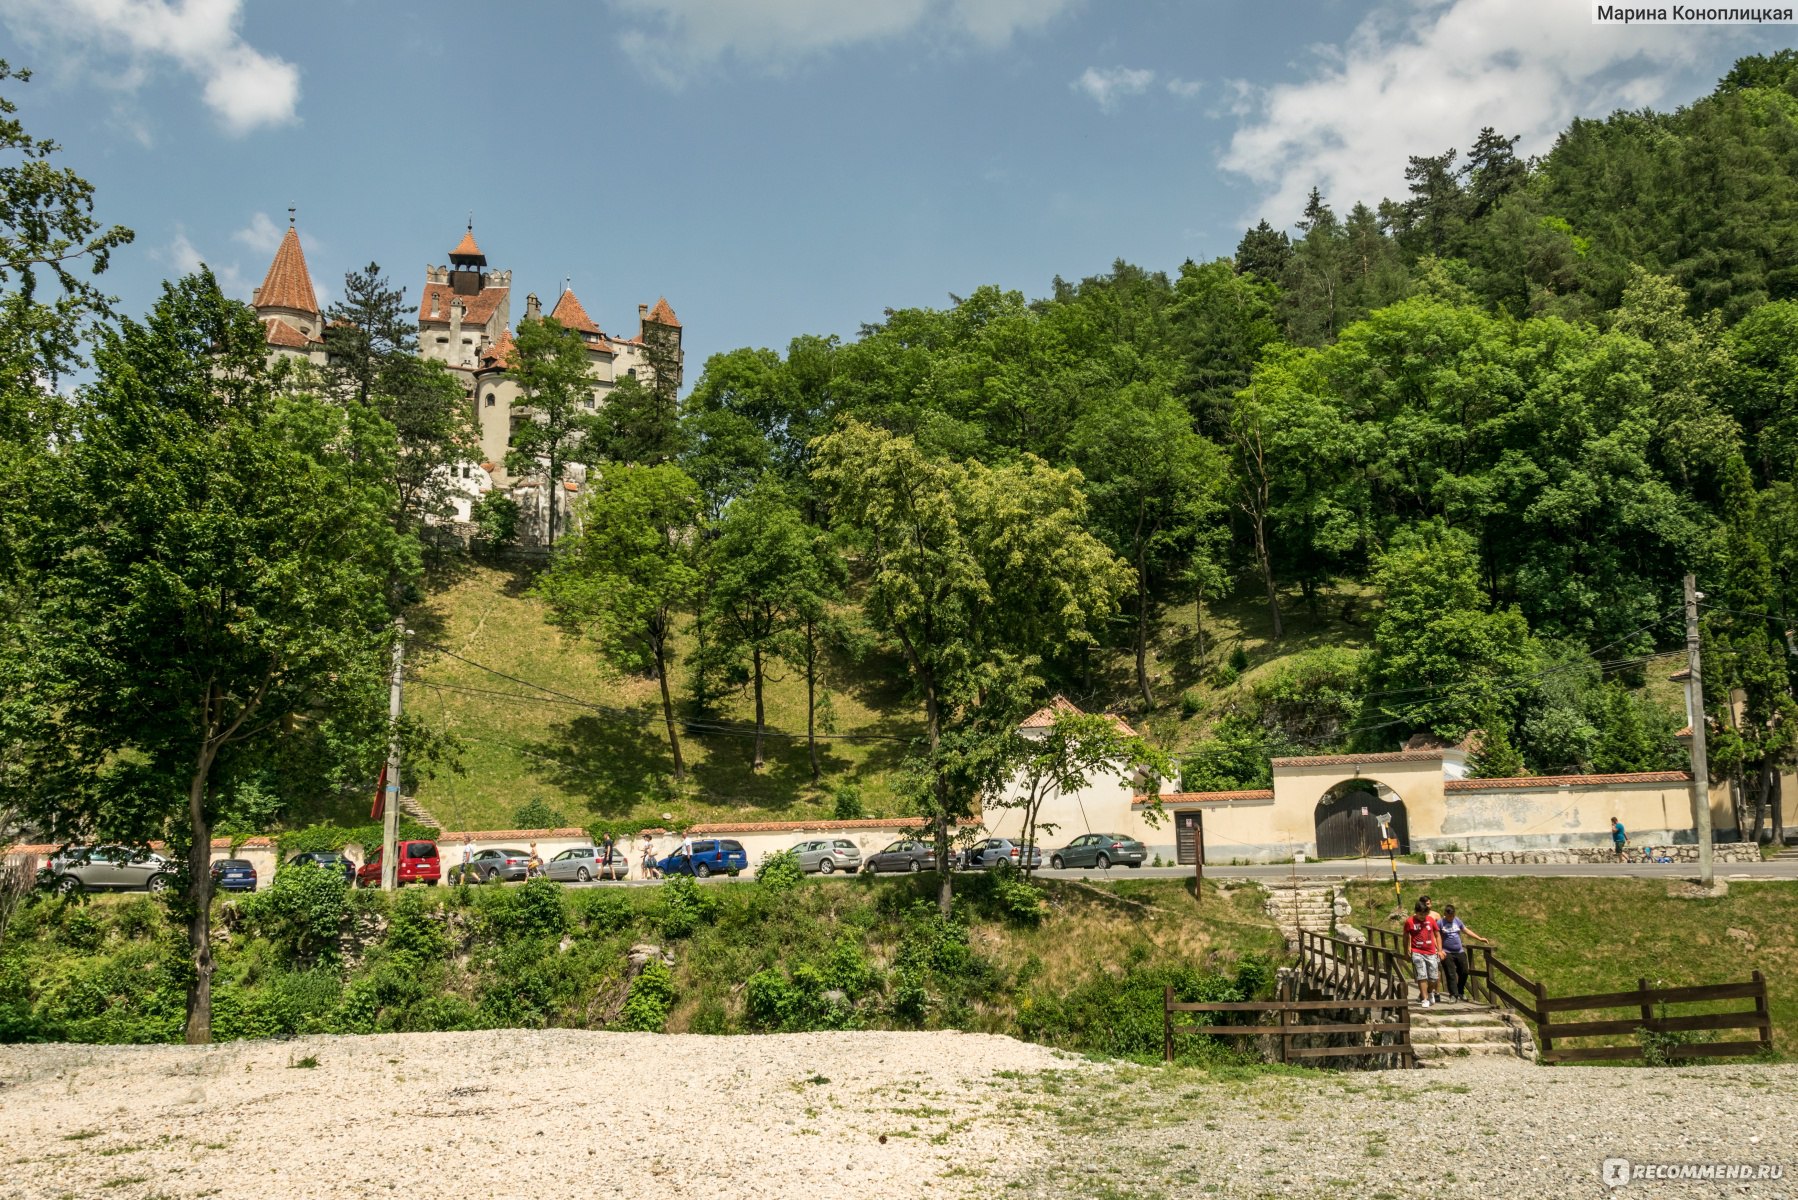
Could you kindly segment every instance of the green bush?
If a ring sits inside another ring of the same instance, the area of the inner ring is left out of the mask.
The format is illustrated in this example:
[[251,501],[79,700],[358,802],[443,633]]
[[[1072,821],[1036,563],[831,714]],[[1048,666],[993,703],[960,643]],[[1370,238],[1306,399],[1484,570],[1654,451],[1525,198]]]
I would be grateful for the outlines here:
[[253,934],[268,939],[299,964],[337,956],[342,925],[348,912],[347,888],[339,871],[308,865],[279,872],[268,888],[246,895],[238,905],[245,924]]
[[70,908],[65,914],[61,923],[60,940],[72,949],[89,953],[98,950],[105,940],[105,928],[99,918],[85,906]]
[[665,936],[676,939],[689,937],[703,925],[709,924],[715,919],[720,903],[718,896],[710,889],[700,887],[691,877],[677,876],[666,880],[660,889],[658,924]]
[[409,956],[425,962],[434,962],[448,957],[451,943],[441,913],[427,901],[422,890],[401,890],[392,904],[383,948],[393,954]]
[[[1020,1031],[1031,1040],[1092,1052],[1146,1060],[1160,1058],[1163,1049],[1164,989],[1171,985],[1178,1002],[1235,1002],[1256,998],[1271,981],[1271,969],[1265,959],[1245,959],[1233,977],[1180,964],[1147,965],[1143,960],[1144,948],[1139,946],[1121,975],[1101,970],[1062,995],[1029,994],[1020,1002],[1018,1016]],[[1216,1052],[1205,1040],[1184,1036],[1177,1040],[1177,1048],[1183,1056],[1203,1058]]]
[[130,899],[119,905],[113,912],[113,924],[122,937],[133,940],[156,936],[164,930],[167,920],[167,911],[161,903],[148,896],[139,896]]
[[833,805],[833,818],[837,820],[858,820],[864,818],[864,808],[861,787],[852,781],[841,781],[832,789]]
[[1002,913],[1007,920],[1015,924],[1033,926],[1041,923],[1048,911],[1043,892],[1015,869],[1000,869],[992,872],[994,893]]
[[788,849],[764,855],[756,875],[757,885],[764,891],[770,893],[782,893],[790,891],[804,882],[804,873],[795,851]]
[[675,999],[673,973],[660,959],[654,959],[648,963],[632,984],[619,1021],[625,1029],[649,1032],[662,1032]]
[[501,942],[511,939],[559,937],[568,930],[568,916],[560,887],[548,879],[539,877],[530,880],[520,887],[483,890],[475,903],[484,937]]
[[1204,707],[1204,700],[1201,694],[1195,689],[1187,689],[1180,695],[1180,713],[1183,718],[1190,718],[1201,712]]
[[1228,657],[1228,665],[1239,675],[1250,668],[1250,660],[1247,651],[1241,644],[1237,644],[1232,649]]
[[575,916],[588,931],[596,933],[612,933],[628,928],[634,921],[636,914],[633,906],[625,893],[605,888],[583,889],[570,894],[569,900]]
[[540,798],[533,798],[518,807],[514,812],[514,828],[524,830],[541,830],[561,827],[564,823],[563,815]]

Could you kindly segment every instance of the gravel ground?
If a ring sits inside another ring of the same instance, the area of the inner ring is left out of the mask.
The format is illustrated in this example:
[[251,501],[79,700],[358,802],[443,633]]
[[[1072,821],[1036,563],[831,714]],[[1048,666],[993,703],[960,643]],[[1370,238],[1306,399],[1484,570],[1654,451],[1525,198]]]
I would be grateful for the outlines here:
[[249,1195],[324,1197],[469,1194],[489,1198],[574,1195],[766,1197],[843,1192],[861,1197],[974,1195],[993,1172],[1025,1176],[1044,1149],[1040,1140],[1006,1122],[1012,1080],[1083,1065],[1044,1048],[999,1037],[950,1033],[841,1033],[729,1038],[514,1030],[473,1033],[330,1037],[189,1047],[0,1046],[0,1197],[144,1198]]
[[[1169,1197],[1359,1197],[1368,1200],[1508,1200],[1512,1197],[1798,1197],[1798,1067],[1736,1064],[1684,1069],[1544,1067],[1497,1056],[1460,1059],[1443,1068],[1357,1073],[1259,1073],[1237,1078],[1199,1071],[1141,1072],[1134,1068],[1049,1082],[1042,1098],[1066,1137],[1110,1146],[1133,1169],[1106,1180],[1109,1192],[1052,1165],[1042,1189],[1066,1196]],[[1632,1182],[1614,1190],[1603,1182],[1602,1167],[1608,1157],[1647,1163],[1712,1162],[1767,1164],[1783,1168],[1783,1178],[1748,1182]]]
[[[593,1190],[616,1195],[767,1197],[841,1192],[861,1197],[996,1195],[1139,1198],[1214,1196],[1413,1198],[1798,1196],[1798,1066],[1726,1065],[1674,1070],[1537,1067],[1510,1058],[1467,1058],[1440,1069],[1360,1073],[1265,1073],[1099,1066],[1007,1038],[949,1033],[854,1033],[718,1038],[554,1031],[498,1031],[176,1047],[0,1046],[0,1197],[380,1196],[392,1192],[534,1198]],[[1779,1165],[1789,1178],[1743,1182],[1634,1182],[1615,1192],[1600,1180],[1603,1161],[1614,1156],[1646,1163],[1715,1161]]]

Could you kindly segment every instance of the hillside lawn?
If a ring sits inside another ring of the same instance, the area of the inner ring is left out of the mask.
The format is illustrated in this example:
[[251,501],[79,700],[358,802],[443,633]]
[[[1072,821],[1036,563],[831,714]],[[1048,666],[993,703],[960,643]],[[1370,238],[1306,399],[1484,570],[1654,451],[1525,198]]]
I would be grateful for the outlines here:
[[[407,708],[430,727],[460,738],[463,773],[442,772],[419,783],[416,798],[449,829],[511,828],[520,805],[539,798],[573,824],[660,822],[666,812],[675,823],[832,817],[834,787],[854,784],[869,817],[907,815],[893,775],[922,731],[921,705],[910,696],[904,662],[876,650],[863,630],[860,653],[835,652],[819,684],[830,697],[835,736],[821,741],[822,779],[812,783],[805,742],[804,676],[784,665],[775,667],[766,689],[767,767],[752,771],[752,698],[746,686],[727,690],[706,714],[696,712],[692,695],[693,623],[684,619],[675,641],[674,689],[679,716],[732,726],[734,733],[683,733],[689,781],[674,786],[655,681],[608,668],[592,644],[559,631],[530,589],[537,567],[530,562],[453,560],[432,571],[425,601],[408,614],[414,631]],[[1160,610],[1148,662],[1157,708],[1146,716],[1135,691],[1132,658],[1126,645],[1096,649],[1085,656],[1085,676],[1069,684],[1071,696],[1088,710],[1111,709],[1137,723],[1156,743],[1177,752],[1202,738],[1234,692],[1250,686],[1288,655],[1325,645],[1355,647],[1366,643],[1371,600],[1359,589],[1320,592],[1314,611],[1295,596],[1283,597],[1286,635],[1274,643],[1260,591],[1244,587],[1226,600],[1205,605],[1205,664],[1198,659],[1193,600],[1176,598]],[[1251,665],[1236,683],[1213,687],[1206,675],[1240,646]],[[1189,689],[1200,703],[1183,716],[1180,696]],[[445,650],[515,678],[508,679],[446,655]],[[1115,641],[1127,643],[1128,623],[1119,620]]]

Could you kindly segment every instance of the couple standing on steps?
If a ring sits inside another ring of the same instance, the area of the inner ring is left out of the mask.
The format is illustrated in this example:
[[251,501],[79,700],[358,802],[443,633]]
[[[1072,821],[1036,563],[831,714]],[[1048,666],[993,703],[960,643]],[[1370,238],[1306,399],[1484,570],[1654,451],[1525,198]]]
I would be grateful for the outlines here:
[[1453,904],[1446,906],[1440,918],[1432,911],[1430,898],[1424,895],[1418,901],[1411,916],[1405,920],[1403,927],[1408,943],[1423,1008],[1430,1008],[1445,982],[1449,998],[1464,1003],[1470,964],[1462,937],[1470,937],[1490,946],[1489,940],[1475,933],[1458,918]]

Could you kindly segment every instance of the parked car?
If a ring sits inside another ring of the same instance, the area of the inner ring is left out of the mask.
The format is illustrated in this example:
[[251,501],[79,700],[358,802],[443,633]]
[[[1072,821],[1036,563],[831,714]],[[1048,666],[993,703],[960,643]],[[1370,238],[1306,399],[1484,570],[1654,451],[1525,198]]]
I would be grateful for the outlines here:
[[1146,858],[1146,848],[1139,840],[1125,836],[1098,833],[1082,835],[1051,855],[1051,866],[1056,869],[1095,867],[1107,870],[1114,863],[1140,869]]
[[628,853],[615,847],[610,863],[604,861],[604,852],[598,847],[589,845],[566,849],[554,856],[545,866],[545,874],[549,879],[560,882],[587,882],[594,879],[622,880],[627,877],[629,868]]
[[522,881],[528,877],[529,853],[525,850],[505,848],[490,848],[475,852],[466,866],[459,863],[449,869],[449,883],[467,882]]
[[692,843],[692,851],[690,855],[681,849],[659,861],[658,868],[665,875],[689,874],[699,878],[705,878],[716,873],[748,870],[747,851],[740,842],[730,839],[694,839]]
[[145,850],[113,845],[96,847],[71,847],[50,859],[48,869],[55,888],[64,894],[84,890],[121,890],[142,888],[154,893],[162,893],[172,884],[176,865],[161,855]]
[[[1002,866],[1022,868],[1025,864],[1022,854],[1022,844],[1009,838],[988,838],[967,850],[962,857],[962,865],[969,869],[992,869]],[[1040,848],[1032,846],[1030,850],[1029,868],[1034,869],[1041,867],[1043,857]]]
[[934,847],[918,840],[903,839],[868,857],[862,869],[871,874],[882,872],[935,870],[937,866]]
[[254,865],[246,859],[226,859],[214,861],[211,865],[211,877],[213,886],[219,890],[237,892],[254,892],[258,885],[258,876]]
[[288,867],[301,866],[315,866],[327,869],[341,871],[346,884],[354,883],[357,869],[356,864],[339,851],[304,851],[293,855],[287,862]]
[[[415,882],[434,887],[442,877],[438,849],[436,842],[425,840],[400,841],[396,847],[397,872],[396,881],[399,886]],[[363,888],[380,886],[382,881],[382,848],[376,847],[356,873],[356,885]]]
[[847,839],[816,839],[797,844],[792,848],[803,871],[831,874],[839,869],[853,873],[860,869],[862,860],[861,852],[854,842]]

